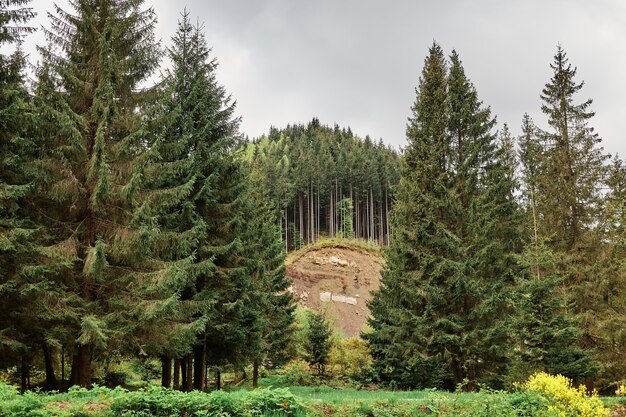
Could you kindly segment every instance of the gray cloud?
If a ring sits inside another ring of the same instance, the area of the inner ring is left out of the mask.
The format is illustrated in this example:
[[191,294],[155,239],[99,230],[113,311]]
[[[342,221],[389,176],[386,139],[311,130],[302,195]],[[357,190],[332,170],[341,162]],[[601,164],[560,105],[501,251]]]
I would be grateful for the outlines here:
[[[217,77],[238,102],[238,112],[243,116],[242,131],[253,138],[265,133],[271,125],[280,126],[295,122],[305,122],[315,115],[324,123],[348,125],[359,135],[369,134],[395,146],[405,145],[404,131],[424,58],[434,39],[449,53],[453,48],[459,52],[467,73],[476,86],[480,97],[498,117],[499,125],[506,122],[517,135],[523,113],[528,112],[541,127],[546,125],[541,113],[539,94],[551,75],[549,66],[558,42],[566,49],[572,64],[578,67],[578,80],[587,82],[578,99],[593,98],[596,116],[592,121],[607,151],[626,155],[623,121],[626,115],[626,37],[626,3],[621,0],[529,0],[523,1],[489,0],[465,1],[458,0],[426,1],[321,0],[315,1],[261,0],[189,0],[185,3],[162,0],[146,1],[154,7],[159,17],[158,34],[167,45],[183,7],[205,24],[207,39],[220,63]],[[45,10],[51,10],[50,0],[34,0],[32,4],[40,14],[37,22],[45,24]]]

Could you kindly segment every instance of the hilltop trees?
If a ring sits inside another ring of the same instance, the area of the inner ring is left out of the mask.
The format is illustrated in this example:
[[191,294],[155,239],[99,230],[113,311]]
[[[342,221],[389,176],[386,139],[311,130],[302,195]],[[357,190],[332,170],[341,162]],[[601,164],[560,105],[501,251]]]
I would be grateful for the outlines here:
[[322,233],[331,236],[352,236],[388,244],[391,236],[389,221],[393,197],[393,190],[398,180],[398,156],[396,152],[382,143],[374,143],[368,136],[363,140],[357,137],[348,129],[324,126],[315,118],[307,125],[292,125],[280,130],[272,128],[268,136],[264,136],[246,147],[246,156],[263,174],[267,188],[272,191],[271,198],[281,215],[282,237],[286,250],[297,249],[303,244],[315,242]]
[[445,385],[447,381],[458,384],[467,379],[471,389],[480,381],[496,382],[507,356],[509,303],[506,295],[517,272],[513,256],[519,245],[516,229],[518,223],[513,183],[500,148],[492,131],[494,120],[478,99],[475,89],[466,77],[457,54],[452,52],[449,69],[440,46],[433,44],[426,59],[407,131],[408,146],[403,163],[393,219],[394,238],[386,252],[387,266],[383,273],[381,289],[371,302],[373,332],[368,337],[377,368],[386,379],[405,386]]

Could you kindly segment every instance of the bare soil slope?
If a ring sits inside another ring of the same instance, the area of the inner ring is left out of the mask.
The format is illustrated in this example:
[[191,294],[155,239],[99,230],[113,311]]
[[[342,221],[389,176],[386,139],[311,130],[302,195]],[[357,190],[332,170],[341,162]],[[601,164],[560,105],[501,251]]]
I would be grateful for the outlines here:
[[365,329],[369,312],[366,302],[371,299],[370,291],[378,289],[380,281],[380,272],[383,265],[383,259],[379,254],[361,249],[338,245],[318,248],[313,247],[293,255],[288,259],[287,274],[294,281],[290,291],[300,304],[318,311],[324,311],[331,322],[343,337],[349,337],[356,336]]

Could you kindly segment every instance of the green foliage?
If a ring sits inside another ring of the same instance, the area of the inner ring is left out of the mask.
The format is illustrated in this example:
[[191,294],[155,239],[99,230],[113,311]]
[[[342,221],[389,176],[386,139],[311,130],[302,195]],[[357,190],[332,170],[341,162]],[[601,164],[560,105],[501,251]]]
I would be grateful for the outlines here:
[[268,134],[246,145],[242,152],[252,169],[263,181],[273,204],[281,219],[283,243],[288,250],[300,249],[302,245],[316,242],[322,235],[365,238],[382,244],[389,242],[390,229],[387,221],[391,207],[394,187],[397,183],[399,158],[396,151],[380,142],[375,144],[369,137],[363,139],[354,135],[350,129],[321,125],[318,119],[314,119],[306,125],[290,125],[280,130],[272,128]]
[[468,378],[468,389],[476,389],[478,381],[501,387],[509,350],[510,303],[508,296],[518,270],[513,257],[519,246],[517,206],[514,197],[513,167],[506,166],[505,150],[492,132],[495,122],[488,107],[483,107],[472,84],[467,78],[456,52],[451,53],[449,68],[439,45],[433,44],[426,59],[407,131],[408,147],[405,152],[393,215],[394,238],[385,253],[387,265],[382,274],[381,286],[370,303],[372,332],[366,335],[378,373],[385,382],[405,387],[449,387]]
[[332,345],[332,340],[331,338],[332,330],[329,323],[323,314],[310,311],[308,318],[308,325],[305,331],[305,344],[306,358],[311,366],[316,366],[319,376],[324,372],[324,367],[327,363],[329,358],[330,349]]

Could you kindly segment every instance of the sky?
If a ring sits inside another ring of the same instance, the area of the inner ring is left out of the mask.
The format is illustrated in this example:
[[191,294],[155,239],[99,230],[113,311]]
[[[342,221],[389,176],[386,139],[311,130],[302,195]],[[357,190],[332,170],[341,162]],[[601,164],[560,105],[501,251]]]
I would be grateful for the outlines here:
[[[369,135],[397,148],[405,146],[405,130],[424,60],[433,41],[437,41],[448,55],[454,49],[459,53],[467,75],[476,87],[479,97],[497,117],[499,129],[506,122],[514,135],[519,134],[522,116],[526,111],[540,127],[548,128],[541,109],[540,92],[553,73],[550,66],[558,44],[564,48],[572,65],[578,68],[577,80],[586,82],[575,101],[581,102],[591,97],[596,115],[591,121],[607,152],[626,156],[626,0],[441,0],[437,1],[407,0],[189,0],[185,1],[147,0],[145,4],[154,8],[158,16],[157,37],[167,47],[184,6],[205,28],[207,40],[219,64],[216,77],[237,102],[238,114],[242,117],[241,132],[253,139],[268,131],[270,126],[282,127],[290,123],[305,123],[316,116],[324,124],[348,126],[359,136]],[[39,15],[32,24],[48,26],[46,12],[54,9],[52,0],[32,0],[31,5]],[[43,35],[37,32],[25,41],[28,52],[34,43],[43,44]],[[58,0],[57,5],[67,9],[66,1]],[[38,59],[33,51],[31,61]]]

